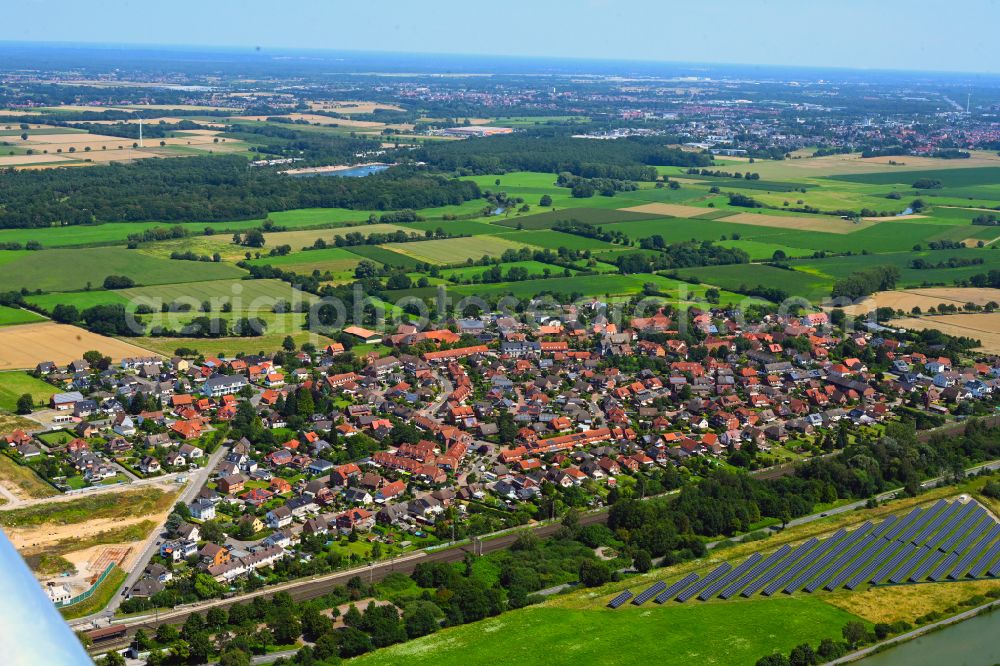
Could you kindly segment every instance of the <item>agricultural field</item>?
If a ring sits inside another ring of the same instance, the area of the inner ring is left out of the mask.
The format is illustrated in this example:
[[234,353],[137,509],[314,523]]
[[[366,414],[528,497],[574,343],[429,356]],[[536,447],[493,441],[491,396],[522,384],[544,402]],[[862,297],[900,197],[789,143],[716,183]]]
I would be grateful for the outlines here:
[[4,326],[44,321],[44,318],[36,313],[23,309],[4,306],[0,306],[0,326]]
[[295,252],[283,256],[263,257],[249,261],[249,265],[270,265],[285,271],[289,271],[301,274],[311,274],[315,269],[324,272],[329,271],[333,273],[352,271],[363,258],[345,248],[327,248],[303,252]]
[[386,246],[366,245],[360,245],[358,246],[353,246],[349,249],[353,254],[376,263],[409,270],[416,269],[426,262],[393,250]]
[[30,394],[36,405],[47,405],[49,398],[57,392],[55,387],[24,372],[12,371],[2,371],[0,375],[0,408],[14,413],[18,398],[25,393]]
[[780,289],[791,295],[809,299],[819,299],[830,294],[833,281],[822,277],[799,271],[793,272],[761,264],[735,264],[731,265],[680,269],[676,273],[685,278],[690,278],[731,290],[738,291],[745,288],[753,288],[757,286]]
[[571,250],[590,250],[597,251],[605,249],[612,249],[618,246],[600,240],[553,230],[538,230],[536,231],[523,231],[511,236],[521,242],[545,249],[557,250],[562,247]]
[[388,250],[408,256],[419,262],[443,265],[453,265],[462,263],[470,259],[477,260],[485,256],[499,256],[508,249],[519,250],[526,246],[528,242],[519,242],[508,239],[509,233],[501,236],[481,236],[402,243],[390,243],[383,246]]
[[336,236],[343,236],[349,233],[360,233],[366,237],[372,234],[382,234],[395,233],[401,231],[408,234],[412,231],[404,226],[393,224],[364,224],[351,227],[342,227],[334,229],[323,229],[288,231],[265,234],[266,248],[271,248],[283,245],[290,245],[293,251],[299,251],[306,247],[311,247],[318,238],[332,245]]
[[942,304],[952,305],[960,309],[966,304],[971,303],[982,306],[991,302],[1000,304],[1000,289],[983,288],[939,287],[878,292],[865,299],[862,303],[844,309],[847,314],[859,314],[878,308],[890,308],[910,313],[913,308],[918,308],[925,312]]
[[5,288],[51,291],[74,291],[90,287],[99,288],[108,275],[128,276],[138,284],[150,285],[220,279],[238,277],[245,274],[241,269],[228,264],[170,260],[148,256],[138,251],[121,248],[88,248],[43,250],[26,254],[4,264]]
[[[519,261],[498,264],[505,275],[512,268],[525,268],[530,276],[544,276],[547,270],[552,276],[561,275],[565,271],[562,267],[535,261]],[[478,280],[483,272],[492,267],[486,266],[475,266],[452,269],[442,270],[441,275],[445,280],[462,282],[468,280]]]
[[529,230],[550,229],[559,221],[575,220],[596,226],[650,218],[650,214],[638,210],[591,208],[567,208],[562,210],[545,212],[512,219],[504,219],[497,222],[499,226]]
[[[912,287],[932,284],[950,286],[957,280],[964,280],[972,276],[1000,268],[1000,252],[982,249],[931,250],[831,257],[820,259],[808,259],[789,261],[789,265],[801,271],[832,280],[842,278],[856,271],[875,266],[889,265],[897,267],[900,271],[899,287]],[[947,263],[951,259],[982,259],[983,263],[966,266],[934,268],[913,268],[910,263],[916,260],[923,260],[931,264]]]
[[917,330],[934,329],[951,336],[962,336],[979,340],[981,344],[978,349],[991,354],[1000,354],[1000,313],[988,313],[960,314],[915,317],[892,320],[889,325],[899,328]]
[[80,358],[85,351],[97,350],[117,361],[124,357],[149,355],[149,350],[130,342],[98,335],[77,327],[52,322],[0,327],[0,370],[7,370],[33,368],[41,361],[50,361],[63,365]]
[[[909,186],[918,179],[931,179],[940,181],[944,188],[963,187],[985,185],[995,185],[1000,182],[1000,166],[992,167],[956,168],[948,168],[917,170],[895,170],[884,172],[863,173],[831,176],[832,179],[855,183],[883,185],[900,184]],[[914,189],[915,194],[920,190]]]

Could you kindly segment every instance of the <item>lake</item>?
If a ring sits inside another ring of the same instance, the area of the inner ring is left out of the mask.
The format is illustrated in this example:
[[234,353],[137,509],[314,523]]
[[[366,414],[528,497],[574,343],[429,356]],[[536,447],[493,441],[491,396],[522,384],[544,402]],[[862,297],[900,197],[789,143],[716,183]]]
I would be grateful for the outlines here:
[[1000,633],[1000,610],[966,620],[905,643],[881,653],[866,658],[858,662],[866,666],[937,666],[944,664],[951,666],[989,666],[1000,663],[1000,642],[997,638]]

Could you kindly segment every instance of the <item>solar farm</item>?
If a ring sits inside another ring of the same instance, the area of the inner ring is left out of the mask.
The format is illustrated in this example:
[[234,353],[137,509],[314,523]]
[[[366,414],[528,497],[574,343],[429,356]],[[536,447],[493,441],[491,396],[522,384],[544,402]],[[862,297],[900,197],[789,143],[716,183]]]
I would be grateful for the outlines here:
[[975,501],[948,501],[943,499],[928,508],[915,508],[903,517],[891,516],[879,523],[865,522],[853,530],[841,529],[826,539],[811,538],[795,547],[785,545],[767,556],[757,552],[738,565],[724,563],[703,576],[692,573],[673,583],[657,582],[638,594],[626,589],[608,603],[609,608],[616,609],[630,602],[638,607],[651,599],[660,605],[671,600],[681,603],[694,599],[705,601],[712,599],[728,600],[738,595],[745,598],[802,592],[853,590],[863,585],[892,585],[997,578],[1000,574],[1000,525],[987,510]]

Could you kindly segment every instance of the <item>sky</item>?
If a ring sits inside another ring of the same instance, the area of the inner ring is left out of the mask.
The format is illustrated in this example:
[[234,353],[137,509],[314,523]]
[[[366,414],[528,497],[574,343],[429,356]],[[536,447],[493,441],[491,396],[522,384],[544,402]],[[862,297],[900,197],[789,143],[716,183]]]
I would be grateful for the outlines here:
[[365,2],[337,0],[172,0],[163,3],[150,0],[20,0],[5,4],[0,29],[0,41],[87,42],[125,44],[246,47],[277,51],[286,48],[461,54],[540,56],[679,62],[694,62],[1000,73],[995,34],[1000,21],[1000,0],[962,0],[952,5],[929,0],[493,0],[369,0]]

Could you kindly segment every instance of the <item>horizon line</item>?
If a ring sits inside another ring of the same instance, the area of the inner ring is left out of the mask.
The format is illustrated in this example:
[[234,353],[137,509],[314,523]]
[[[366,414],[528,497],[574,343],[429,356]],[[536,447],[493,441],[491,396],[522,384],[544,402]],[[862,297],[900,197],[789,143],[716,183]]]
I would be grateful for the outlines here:
[[[129,49],[137,51],[159,49],[193,52],[219,52],[242,53],[248,56],[272,57],[283,54],[308,53],[324,54],[385,55],[416,57],[461,58],[497,58],[515,61],[618,64],[732,68],[755,68],[809,72],[810,71],[847,72],[859,74],[896,74],[941,76],[946,75],[956,75],[976,77],[1000,77],[1000,71],[970,71],[939,69],[905,69],[886,67],[849,67],[834,65],[791,65],[787,64],[685,60],[671,60],[549,55],[534,55],[414,51],[399,51],[372,49],[337,49],[313,47],[186,44],[91,41],[48,41],[0,39],[0,46],[47,48],[73,47],[98,50]],[[469,70],[461,73],[474,73]]]

